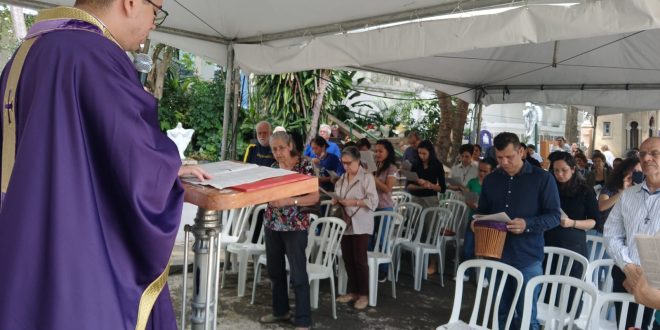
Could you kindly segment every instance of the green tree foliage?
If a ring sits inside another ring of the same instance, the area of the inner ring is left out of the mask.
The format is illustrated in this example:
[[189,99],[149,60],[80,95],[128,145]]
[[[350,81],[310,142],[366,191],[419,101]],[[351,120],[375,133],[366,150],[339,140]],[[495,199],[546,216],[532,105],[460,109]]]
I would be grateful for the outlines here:
[[[11,14],[8,5],[0,4],[0,63],[5,64],[9,59],[20,44],[20,41],[16,38],[13,27]],[[36,17],[32,15],[24,15],[26,27],[29,29],[34,22]]]
[[203,81],[193,74],[193,63],[188,56],[184,55],[182,60],[176,61],[169,69],[165,81],[163,95],[159,105],[159,114],[160,126],[163,131],[173,128],[180,121],[184,127],[195,129],[195,133],[186,153],[189,157],[202,160],[217,161],[219,157],[222,134],[222,117],[224,102],[224,72],[216,71],[212,81]]
[[[275,126],[283,126],[289,131],[296,131],[305,136],[310,129],[312,115],[311,110],[319,83],[319,70],[273,75],[262,75],[256,77],[255,85],[257,96],[257,105],[264,108],[259,113],[264,115],[251,114],[251,117],[267,118]],[[350,93],[357,94],[352,91],[355,71],[332,70],[329,77],[330,83],[325,91],[320,117],[322,122],[326,120],[326,114],[338,112],[342,106],[345,107],[342,103]]]

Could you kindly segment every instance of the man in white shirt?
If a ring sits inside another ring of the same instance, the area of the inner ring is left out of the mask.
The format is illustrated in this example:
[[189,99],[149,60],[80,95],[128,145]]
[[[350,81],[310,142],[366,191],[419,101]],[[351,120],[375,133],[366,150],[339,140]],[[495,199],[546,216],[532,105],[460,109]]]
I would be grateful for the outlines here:
[[[630,292],[635,283],[630,283],[629,278],[635,278],[632,274],[639,272],[640,264],[639,253],[634,238],[635,234],[646,234],[653,235],[660,230],[660,137],[651,137],[643,142],[640,148],[640,158],[642,169],[646,177],[642,185],[635,185],[626,189],[621,196],[619,201],[613,208],[604,226],[604,238],[608,254],[613,258],[616,264],[612,269],[613,285],[613,292]],[[629,310],[625,329],[633,327],[637,309],[634,305]],[[642,328],[646,328],[651,319],[651,308],[644,311],[644,322]],[[619,319],[620,307],[617,311],[617,319]]]
[[605,155],[606,161],[610,167],[613,167],[613,162],[615,158],[614,154],[610,151],[608,145],[602,145],[601,150],[604,155]]
[[551,149],[551,152],[560,151],[571,152],[571,147],[567,144],[565,139],[563,138],[565,137],[559,137],[555,138],[555,145],[554,143]]
[[460,147],[459,152],[459,156],[460,162],[452,167],[450,173],[450,178],[460,181],[461,185],[448,185],[448,189],[460,190],[461,186],[465,187],[470,180],[478,176],[478,164],[472,160],[472,156],[474,149],[473,145],[469,144],[465,144]]

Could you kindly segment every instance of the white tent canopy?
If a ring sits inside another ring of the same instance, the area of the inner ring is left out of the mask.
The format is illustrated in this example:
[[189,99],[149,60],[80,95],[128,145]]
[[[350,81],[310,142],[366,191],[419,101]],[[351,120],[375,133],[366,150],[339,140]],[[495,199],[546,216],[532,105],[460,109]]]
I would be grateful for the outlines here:
[[[575,0],[573,5],[546,5],[567,1],[449,0],[418,0],[409,2],[394,0],[330,1],[286,0],[259,2],[239,0],[165,0],[164,7],[170,14],[163,27],[152,34],[152,39],[198,54],[221,64],[226,63],[227,45],[231,44],[235,53],[235,64],[245,71],[257,73],[278,73],[320,68],[348,67],[400,75],[453,94],[463,92],[459,97],[474,102],[475,90],[485,91],[483,102],[487,104],[531,101],[545,103],[559,103],[644,109],[657,108],[660,100],[660,76],[660,3],[655,0]],[[56,5],[72,5],[72,0],[10,0],[17,5],[41,8]],[[488,14],[470,15],[469,9],[479,9]]]
[[[151,35],[153,39],[203,56],[220,64],[227,63],[228,52],[233,52],[234,63],[244,71],[256,73],[279,73],[321,68],[353,68],[399,75],[458,96],[473,103],[478,93],[485,104],[526,102],[555,103],[637,109],[660,109],[660,4],[657,0],[463,0],[373,0],[349,1],[289,0],[267,1],[233,0],[165,0],[164,7],[170,14],[164,25]],[[73,4],[73,0],[8,0],[12,4],[36,8]],[[568,1],[573,4],[556,5]]]

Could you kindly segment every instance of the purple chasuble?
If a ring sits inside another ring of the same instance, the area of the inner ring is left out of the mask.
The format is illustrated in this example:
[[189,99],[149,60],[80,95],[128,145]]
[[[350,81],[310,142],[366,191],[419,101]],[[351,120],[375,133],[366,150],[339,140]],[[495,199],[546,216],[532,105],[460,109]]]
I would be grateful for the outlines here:
[[[96,32],[86,23],[75,21],[76,29],[60,28],[42,34],[27,55],[16,95],[16,161],[0,214],[0,329],[135,329],[140,298],[146,287],[162,273],[168,264],[182,212],[183,190],[177,176],[181,164],[176,147],[159,129],[156,100],[143,89],[131,61],[119,46]],[[167,285],[156,300],[147,329],[176,329],[176,323]],[[2,74],[2,94],[6,87],[9,68],[7,64]]]

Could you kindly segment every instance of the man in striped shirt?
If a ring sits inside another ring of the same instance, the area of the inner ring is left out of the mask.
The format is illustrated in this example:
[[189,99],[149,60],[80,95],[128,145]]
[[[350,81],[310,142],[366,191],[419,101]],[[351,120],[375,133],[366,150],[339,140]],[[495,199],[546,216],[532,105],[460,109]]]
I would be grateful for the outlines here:
[[[634,274],[639,272],[640,264],[639,253],[634,238],[635,234],[647,234],[654,235],[660,228],[660,137],[651,137],[643,142],[640,148],[640,158],[642,169],[646,177],[642,184],[632,186],[624,191],[619,201],[613,208],[604,226],[604,235],[607,251],[614,259],[616,264],[612,271],[612,276],[614,281],[613,292],[627,292],[636,283],[631,283],[631,278],[635,278]],[[633,326],[638,307],[634,306],[629,309],[625,328]],[[644,329],[651,320],[652,310],[647,308],[644,313]],[[617,306],[617,319],[620,319],[620,306]]]

